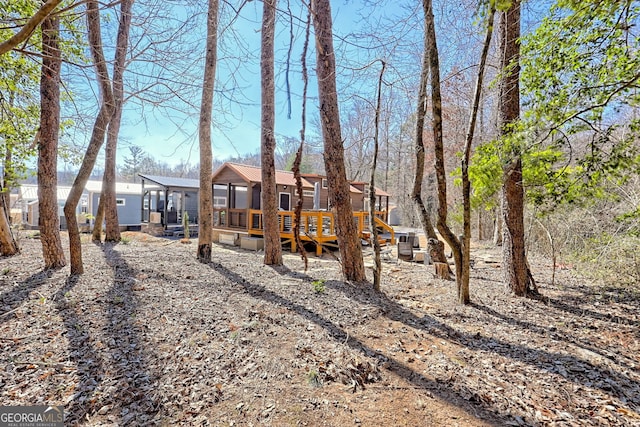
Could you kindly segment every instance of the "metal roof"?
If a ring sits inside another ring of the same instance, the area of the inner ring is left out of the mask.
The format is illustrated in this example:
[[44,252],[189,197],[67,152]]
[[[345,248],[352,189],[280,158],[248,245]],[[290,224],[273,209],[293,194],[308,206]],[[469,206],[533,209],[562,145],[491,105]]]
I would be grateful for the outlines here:
[[150,181],[161,186],[168,187],[174,187],[194,189],[200,189],[200,184],[199,180],[195,179],[180,178],[150,175],[142,174],[138,174],[142,179]]
[[[30,184],[22,184],[19,189],[21,199],[27,201],[38,200],[38,185]],[[64,186],[57,186],[57,201],[66,200],[72,187]]]
[[[213,179],[226,167],[230,168],[246,181],[258,183],[262,181],[261,171],[260,167],[244,165],[230,162],[225,162],[213,175]],[[288,185],[295,186],[296,184],[294,175],[292,172],[276,170],[276,184],[283,185]],[[308,188],[313,188],[313,185],[305,179],[301,178],[303,187]]]
[[[391,195],[387,192],[375,186],[375,190],[376,196],[387,196],[391,197]],[[354,181],[350,183],[353,185],[362,185],[365,189],[369,187],[369,183],[368,182],[360,181]]]
[[[142,185],[138,183],[128,183],[116,182],[116,194],[127,194],[138,195],[142,194]],[[85,190],[92,193],[97,193],[101,192],[102,186],[102,181],[90,180],[86,183]]]
[[[216,177],[225,167],[231,169],[243,179],[248,182],[261,182],[262,179],[260,167],[252,166],[229,162],[226,162],[212,174],[214,182]],[[296,185],[294,175],[292,172],[276,170],[276,183],[280,185]],[[308,188],[312,188],[315,186],[304,177],[326,179],[326,176],[314,174],[301,174],[303,187]],[[367,186],[369,184],[365,182],[352,182],[349,187],[350,192],[356,194],[361,194],[364,192],[353,185],[354,184],[361,184]],[[383,190],[376,187],[376,196],[391,196],[390,194]]]

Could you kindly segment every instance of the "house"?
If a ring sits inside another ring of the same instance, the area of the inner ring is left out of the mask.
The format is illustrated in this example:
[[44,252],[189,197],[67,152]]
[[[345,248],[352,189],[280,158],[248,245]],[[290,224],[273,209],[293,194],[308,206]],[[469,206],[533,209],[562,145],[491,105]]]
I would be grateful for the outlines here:
[[[38,191],[38,186],[35,184],[22,184],[19,188],[17,201],[15,206],[22,210],[22,223],[26,228],[37,229],[39,225],[39,214]],[[66,221],[64,215],[63,208],[70,191],[72,187],[66,186],[57,186],[57,195],[58,213],[60,220],[61,228],[66,228]]]
[[[226,162],[212,174],[214,206],[214,240],[224,243],[243,245],[243,240],[263,236],[261,202],[261,193],[262,183],[261,168],[257,167]],[[315,244],[317,254],[321,254],[323,246],[336,246],[336,238],[333,214],[330,210],[327,178],[320,175],[306,174],[301,176],[303,192],[301,222],[299,229],[301,240]],[[298,199],[294,174],[286,171],[276,171],[276,192],[278,196],[280,233],[283,243],[290,243],[293,251],[297,248],[293,236],[294,214],[293,210]],[[354,219],[363,240],[368,238],[369,212],[363,210],[365,203],[363,187],[359,189],[357,184],[350,186],[351,198],[354,205]],[[375,222],[381,231],[386,233],[390,242],[395,243],[393,228],[384,222],[387,216],[387,211],[379,211],[376,215]],[[388,207],[389,194],[381,192],[379,205]]]
[[189,223],[196,224],[198,220],[199,208],[199,180],[191,179],[139,174],[141,181],[141,188],[140,193],[142,197],[138,207],[141,214],[141,223],[146,224],[158,224],[164,229],[181,225],[185,213],[187,214]]
[[[116,198],[116,203],[118,214],[118,222],[121,227],[139,227],[141,223],[141,208],[142,188],[141,184],[133,183],[120,183],[116,182],[115,186]],[[81,199],[82,213],[89,213],[94,219],[97,214],[98,205],[102,187],[102,181],[88,181],[85,187],[85,192]],[[88,221],[93,225],[93,218]]]
[[[358,190],[358,194],[352,193],[352,205],[355,210],[369,211],[370,202],[369,183],[365,182],[351,182],[351,186]],[[376,187],[375,192],[375,210],[381,212],[385,213],[384,221],[388,221],[388,214],[390,210],[389,199],[390,201],[390,194]]]
[[[262,183],[261,168],[257,167],[226,162],[212,174],[212,179],[214,203],[214,226],[247,228],[247,210],[261,210],[261,193]],[[276,192],[278,196],[278,206],[281,211],[290,211],[295,207],[296,195],[296,184],[293,173],[279,170],[276,173]],[[313,209],[313,185],[304,178],[302,180],[303,191],[305,195],[303,209]]]
[[[139,227],[141,216],[140,210],[141,198],[141,185],[129,183],[116,183],[116,200],[119,224],[123,227]],[[98,203],[101,191],[102,181],[93,181],[89,180],[86,185],[77,208],[78,221],[81,228],[88,228],[93,225],[93,220],[97,213]],[[37,228],[39,219],[38,186],[34,184],[22,184],[19,189],[16,205],[22,212],[22,223],[29,228]],[[66,229],[66,221],[63,209],[70,192],[71,186],[57,186],[57,192],[58,210],[62,229]]]

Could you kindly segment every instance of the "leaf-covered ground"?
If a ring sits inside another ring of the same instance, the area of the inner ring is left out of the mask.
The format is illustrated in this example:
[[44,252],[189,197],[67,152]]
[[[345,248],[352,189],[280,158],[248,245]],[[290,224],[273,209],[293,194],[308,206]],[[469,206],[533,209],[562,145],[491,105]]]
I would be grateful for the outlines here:
[[640,292],[588,284],[569,269],[557,271],[554,284],[550,283],[552,267],[543,260],[531,260],[543,300],[511,298],[503,289],[497,250],[476,248],[471,290],[473,304],[465,307],[455,304],[455,284],[433,278],[430,267],[409,263],[384,263],[383,293],[343,282],[336,260],[311,256],[307,273],[299,257],[286,253],[284,268],[264,267],[260,253],[214,245],[215,264],[205,265],[195,260],[195,245],[129,233],[130,244],[108,245],[84,244],[85,275],[70,278],[68,269],[43,273],[39,240],[23,238],[21,255],[0,259],[0,401],[2,405],[56,404],[65,406],[67,425],[368,426],[595,425],[640,426]]

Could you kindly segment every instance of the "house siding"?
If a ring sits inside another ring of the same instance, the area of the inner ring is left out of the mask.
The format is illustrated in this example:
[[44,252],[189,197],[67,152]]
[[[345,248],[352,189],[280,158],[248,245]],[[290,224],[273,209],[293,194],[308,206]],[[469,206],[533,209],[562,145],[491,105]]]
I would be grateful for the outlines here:
[[[124,205],[117,206],[119,225],[140,225],[142,220],[141,215],[141,207],[142,199],[141,195],[121,194],[116,194],[116,199],[124,199]],[[98,203],[100,195],[99,193],[92,193],[92,205],[91,214],[95,217],[97,214]]]

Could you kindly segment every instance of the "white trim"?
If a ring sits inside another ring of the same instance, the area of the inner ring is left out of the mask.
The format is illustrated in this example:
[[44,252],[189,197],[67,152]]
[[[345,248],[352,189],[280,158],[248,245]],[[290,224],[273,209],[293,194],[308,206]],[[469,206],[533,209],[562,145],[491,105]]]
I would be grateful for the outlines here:
[[278,201],[278,207],[281,208],[282,206],[282,195],[286,195],[288,198],[288,208],[283,210],[290,211],[291,209],[291,194],[287,192],[279,192]]
[[227,197],[225,196],[217,196],[213,197],[213,207],[216,208],[225,208],[227,205]]
[[124,198],[116,198],[116,206],[125,206],[126,204],[126,199]]

